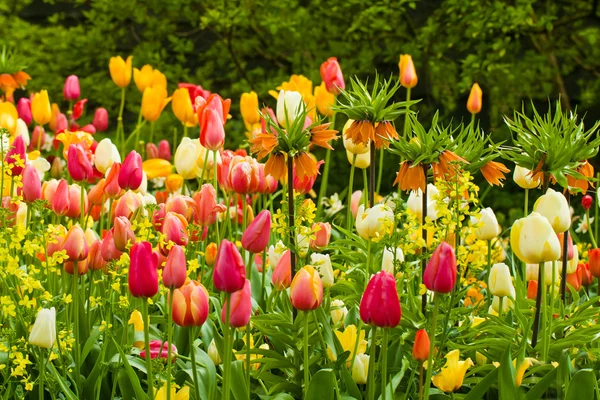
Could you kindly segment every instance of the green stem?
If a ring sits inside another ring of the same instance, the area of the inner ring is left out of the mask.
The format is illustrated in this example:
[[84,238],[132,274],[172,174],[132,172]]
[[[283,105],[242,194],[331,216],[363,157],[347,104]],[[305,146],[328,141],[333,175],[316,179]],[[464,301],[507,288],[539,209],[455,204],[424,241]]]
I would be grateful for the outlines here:
[[432,317],[431,324],[431,330],[429,334],[430,340],[430,346],[427,365],[427,371],[425,380],[423,388],[423,400],[429,400],[429,391],[431,384],[431,380],[433,369],[433,363],[432,363],[435,346],[436,323],[438,312],[440,299],[439,298],[440,295],[436,293],[434,296],[434,300]]
[[488,296],[488,308],[491,303],[492,301],[492,296],[490,292],[490,287],[491,263],[491,255],[492,251],[491,240],[487,240],[487,245],[488,249],[487,254],[487,264],[486,281]]
[[44,383],[46,364],[45,350],[42,348],[40,348],[40,356],[41,362],[39,380],[39,398],[40,400],[44,400]]
[[593,245],[593,248],[597,248],[598,247],[596,241],[592,232],[590,220],[590,215],[589,210],[590,209],[586,210],[586,216],[588,223],[588,230],[587,228],[590,238],[590,239]]
[[411,95],[411,89],[407,87],[407,94],[406,99],[407,103],[404,120],[404,127],[403,134],[406,139],[408,137],[409,125],[409,111],[410,107],[408,103],[410,101]]
[[383,328],[382,355],[381,368],[382,366],[382,388],[383,400],[386,400],[387,392],[386,388],[387,384],[387,364],[388,336],[388,328]]
[[[331,151],[332,150],[328,149],[326,150],[324,170],[321,183],[319,193],[317,200],[317,219],[320,219],[323,209],[322,199],[326,196],[328,183],[330,165]],[[334,113],[330,118],[331,123],[330,128],[335,130],[335,122],[337,114]]]
[[118,118],[117,137],[119,137],[119,133],[121,134],[120,138],[121,142],[121,153],[123,157],[125,153],[124,133],[123,128],[123,114],[125,102],[125,87],[123,87],[121,93],[121,101],[120,105]]
[[201,399],[200,394],[198,378],[197,371],[197,366],[195,358],[195,351],[194,342],[196,337],[195,332],[195,327],[190,327],[189,331],[190,349],[190,355],[192,366],[193,379],[194,385],[194,390],[196,395],[196,399]]
[[186,124],[184,122],[183,127],[183,137],[188,137],[188,128]]
[[231,358],[231,341],[229,337],[230,333],[230,307],[231,293],[225,293],[226,308],[225,325],[223,330],[224,340],[224,347],[223,368],[224,369],[223,376],[223,392],[222,396],[223,400],[229,400],[230,396],[230,380]]
[[525,218],[528,214],[528,203],[529,193],[529,189],[525,189],[524,209],[524,216]]
[[349,232],[352,228],[352,219],[351,204],[352,200],[353,186],[355,170],[355,164],[358,155],[354,154],[350,172],[350,176],[348,186],[347,205],[346,224],[346,228]]
[[375,390],[375,382],[374,375],[375,371],[376,345],[375,346],[376,339],[376,335],[377,327],[373,326],[371,331],[370,357],[369,356],[368,376],[367,381],[368,389],[367,396],[368,400],[374,400]]
[[380,152],[379,161],[378,175],[377,180],[376,189],[376,193],[380,193],[380,188],[382,179],[383,165],[384,156],[385,152],[384,148],[381,148]]
[[[216,151],[214,152],[213,153],[213,184],[216,196],[218,196],[218,190],[217,167],[217,157],[218,153]],[[216,244],[220,246],[220,241],[219,222],[218,218],[216,218],[215,223]],[[225,211],[226,218],[228,218],[229,212],[229,206],[230,205],[226,204],[227,208],[226,213]],[[208,150],[207,153],[208,155]]]
[[140,111],[138,116],[138,120],[135,131],[135,138],[134,149],[137,150],[137,147],[139,143],[139,136],[140,128],[142,120],[142,112],[140,107]]
[[74,359],[75,365],[75,381],[76,385],[77,393],[79,393],[80,385],[80,360],[79,345],[80,341],[79,334],[79,293],[78,282],[79,278],[78,269],[78,262],[74,262],[73,271],[73,314],[74,320],[73,331],[74,335],[73,352]]
[[149,324],[150,322],[148,308],[148,298],[142,298],[142,313],[144,320],[144,339],[146,355],[145,359],[146,363],[147,375],[147,394],[149,399],[153,399],[153,382],[152,365],[150,348],[149,343],[150,342],[149,335]]
[[155,123],[153,120],[150,125],[151,127],[150,134],[150,138],[149,142],[152,143],[154,143],[154,137]]
[[351,373],[356,357],[356,353],[357,353],[360,340],[359,340],[363,325],[362,319],[359,319],[358,321],[356,341],[355,340],[354,348],[352,353],[353,355],[350,366],[349,370]]
[[261,301],[265,301],[265,290],[266,270],[266,255],[267,251],[266,246],[263,251],[262,258],[262,268],[261,275],[262,273],[261,293]]
[[251,349],[251,333],[250,335],[251,327],[250,322],[247,323],[246,330],[246,379],[248,394],[248,398],[252,397],[251,396],[251,375],[250,377],[251,363],[250,355]]
[[303,342],[304,358],[303,357],[304,364],[303,368],[304,376],[304,399],[308,398],[309,376],[309,362],[308,339],[308,320],[310,311],[306,311],[304,314],[304,338]]
[[475,121],[476,115],[477,114],[473,113],[471,115],[471,120],[470,125],[473,130],[475,127]]
[[503,306],[504,296],[500,296],[502,297],[499,297],[499,307],[498,314],[499,318],[502,318]]
[[171,400],[171,385],[172,377],[171,373],[172,365],[171,359],[172,347],[171,345],[172,341],[172,337],[173,323],[172,319],[173,307],[173,296],[174,288],[169,288],[169,295],[167,301],[168,316],[167,321],[167,344],[168,348],[167,371],[167,400]]
[[542,304],[542,292],[545,292],[544,288],[545,284],[544,279],[544,262],[539,262],[538,279],[538,287],[536,299],[536,307],[534,319],[531,345],[534,349],[537,344],[540,325],[540,321]]
[[367,250],[366,269],[365,287],[365,289],[367,285],[370,278],[370,273],[371,255],[371,251],[372,241],[368,239]]

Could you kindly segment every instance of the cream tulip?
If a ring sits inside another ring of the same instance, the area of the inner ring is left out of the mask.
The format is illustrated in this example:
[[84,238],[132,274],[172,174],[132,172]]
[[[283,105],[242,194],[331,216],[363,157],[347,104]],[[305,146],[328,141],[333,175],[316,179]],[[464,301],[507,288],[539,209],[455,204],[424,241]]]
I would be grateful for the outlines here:
[[515,289],[513,285],[512,279],[509,268],[506,264],[502,263],[498,263],[493,265],[490,271],[489,285],[490,293],[495,296],[502,297],[509,297],[514,299],[516,296]]
[[556,235],[547,219],[536,212],[532,212],[529,216],[516,220],[511,229],[510,241],[511,247],[515,255],[522,261],[526,263],[532,264],[549,261],[553,261],[558,259],[560,255],[560,244]]
[[30,136],[29,131],[27,125],[23,120],[19,118],[17,121],[16,126],[15,137],[20,136],[23,138],[24,143],[26,147],[28,147],[30,143]]
[[198,165],[198,160],[201,156],[201,146],[199,140],[193,140],[187,137],[184,137],[177,149],[174,156],[174,163],[177,173],[185,179],[194,179],[201,176],[202,170]]
[[[500,297],[496,296],[494,296],[492,301],[492,305],[490,307],[489,313],[493,315],[498,315],[500,308]],[[508,297],[505,297],[502,302],[502,312],[503,314],[508,312],[509,310],[513,308],[514,304],[512,299]]]
[[[354,154],[347,150],[346,151],[348,162],[352,165],[354,161],[354,163],[355,167],[361,169],[365,169],[369,167],[370,165],[370,152],[369,152],[362,154]],[[354,160],[355,155],[356,159]]]
[[535,203],[533,209],[536,212],[547,218],[555,232],[560,233],[564,232],[569,229],[571,222],[571,214],[569,205],[564,195],[549,188],[546,193],[539,198]]
[[531,172],[529,169],[516,165],[514,171],[513,175],[513,179],[517,185],[524,189],[535,189],[541,185],[540,179],[533,179]]
[[[562,262],[556,262],[550,261],[544,263],[544,284],[547,286],[551,286],[553,282],[553,274],[554,276],[554,283],[558,282],[560,279],[559,265]],[[534,280],[538,281],[539,273],[539,264],[526,264],[526,281]]]
[[394,214],[390,207],[383,204],[378,204],[373,207],[365,210],[364,205],[361,205],[358,210],[356,218],[356,229],[360,236],[365,239],[379,239],[392,231],[394,223]]
[[[437,220],[438,216],[437,209],[437,201],[433,198],[438,195],[439,191],[436,186],[432,184],[427,184],[427,217],[433,221]],[[418,190],[410,192],[407,202],[407,209],[411,211],[420,219],[422,214],[422,192],[420,188]]]
[[404,255],[402,249],[396,248],[394,256],[394,250],[390,250],[386,247],[383,252],[382,261],[382,270],[387,272],[395,276],[394,272],[395,268],[394,257],[396,262],[404,262]]
[[324,287],[329,287],[333,286],[334,282],[334,274],[330,257],[328,254],[311,253],[311,263],[319,272]]
[[109,138],[105,138],[98,143],[95,153],[95,158],[94,163],[98,171],[105,175],[114,162],[120,163],[121,159],[120,154],[117,148],[112,142]]
[[209,345],[208,350],[207,348],[207,353],[209,357],[213,362],[216,366],[220,365],[222,361],[219,353],[215,343],[214,338]]
[[275,268],[278,264],[283,254],[287,249],[281,240],[274,245],[270,246],[267,253],[269,265],[270,267]]
[[369,355],[365,354],[357,354],[354,360],[354,364],[352,368],[352,377],[356,384],[366,384],[368,376],[369,360],[370,359]]
[[[571,274],[575,272],[576,272],[579,261],[579,259],[578,246],[573,246],[573,258],[569,260],[568,259],[567,268],[567,274]],[[559,267],[559,272],[562,272],[562,262],[558,261]]]
[[293,124],[295,120],[302,111],[303,101],[302,96],[299,92],[293,91],[287,91],[281,90],[278,97],[276,111],[277,119],[280,125],[288,129]]
[[488,207],[481,210],[479,218],[476,219],[477,227],[475,233],[476,237],[480,240],[490,240],[497,237],[500,233],[500,228],[497,221],[496,217],[492,209]]
[[41,309],[38,313],[30,334],[29,337],[29,343],[35,346],[48,349],[53,347],[56,339],[56,312],[54,307],[47,309]]
[[333,325],[336,325],[341,322],[343,323],[348,313],[348,309],[345,306],[344,301],[336,299],[331,302],[330,311],[331,316]]

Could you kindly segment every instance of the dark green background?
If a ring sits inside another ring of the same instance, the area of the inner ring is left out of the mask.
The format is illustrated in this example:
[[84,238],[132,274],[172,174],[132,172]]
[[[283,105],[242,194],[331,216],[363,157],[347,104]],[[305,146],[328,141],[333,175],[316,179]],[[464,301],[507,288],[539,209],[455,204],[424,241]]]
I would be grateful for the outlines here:
[[[468,118],[465,105],[471,83],[478,80],[484,92],[484,110],[480,115],[483,127],[498,140],[509,138],[502,117],[532,98],[543,110],[546,100],[561,97],[566,107],[575,108],[590,121],[597,119],[600,100],[596,94],[600,88],[600,19],[597,1],[466,0],[378,1],[352,0],[343,1],[325,0],[304,1],[286,0],[213,1],[167,0],[132,1],[126,0],[62,1],[1,0],[0,5],[0,41],[19,52],[26,59],[31,79],[29,90],[49,89],[53,101],[62,101],[62,84],[67,75],[76,74],[80,77],[82,96],[89,99],[90,110],[98,106],[107,107],[114,123],[120,92],[108,76],[108,61],[111,56],[133,54],[136,67],[149,63],[167,74],[170,92],[182,81],[193,82],[233,100],[232,120],[227,126],[228,140],[235,145],[243,139],[243,130],[238,111],[240,93],[253,89],[258,92],[262,103],[275,104],[267,92],[294,73],[306,75],[316,84],[320,84],[319,65],[330,56],[337,56],[347,79],[354,74],[365,79],[376,71],[387,76],[398,73],[397,63],[401,53],[412,53],[420,81],[413,93],[413,98],[422,98],[420,119],[427,122],[438,108],[446,121]],[[345,187],[348,172],[344,151],[335,152],[335,174],[332,184],[337,191]],[[126,122],[131,126],[137,117],[141,95],[132,83],[127,94]],[[490,205],[506,210],[521,203],[520,196],[493,195],[486,198]],[[159,132],[164,136],[178,125],[170,113],[165,113],[159,122]],[[385,166],[390,179],[384,179],[383,192],[390,189],[397,166],[391,162]]]

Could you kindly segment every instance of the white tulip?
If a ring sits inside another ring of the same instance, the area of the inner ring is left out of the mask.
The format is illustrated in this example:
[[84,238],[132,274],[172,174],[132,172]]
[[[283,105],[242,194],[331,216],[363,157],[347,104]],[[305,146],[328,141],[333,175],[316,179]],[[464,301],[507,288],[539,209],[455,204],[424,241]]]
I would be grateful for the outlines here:
[[288,128],[293,124],[297,117],[301,114],[303,103],[302,95],[296,91],[287,91],[281,90],[278,97],[276,111],[278,122],[282,127]]
[[500,233],[500,228],[495,215],[492,209],[488,207],[481,210],[479,218],[476,219],[477,227],[475,232],[476,236],[479,240],[490,240],[497,237]]
[[117,148],[111,141],[109,138],[105,138],[98,143],[95,153],[95,158],[94,163],[99,172],[105,174],[115,161],[120,163],[121,159],[120,154]]
[[339,322],[343,322],[348,314],[348,310],[345,306],[344,301],[336,299],[331,302],[331,306],[330,310],[333,325],[337,325]]
[[[427,217],[433,221],[437,220],[438,216],[436,206],[437,208],[437,203],[434,198],[439,192],[436,186],[432,184],[427,184]],[[412,212],[417,215],[418,218],[421,218],[422,214],[422,192],[420,188],[418,190],[410,192],[407,202],[407,208]]]
[[330,257],[328,254],[311,253],[311,264],[318,270],[322,280],[323,286],[327,288],[333,286],[334,282],[334,274]]
[[556,233],[562,233],[569,229],[571,222],[571,215],[568,203],[564,195],[549,188],[546,193],[539,198],[534,205],[534,211],[547,218]]
[[355,223],[357,231],[362,238],[367,239],[378,239],[391,232],[394,222],[394,215],[392,210],[384,204],[378,204],[373,207],[365,210],[364,205],[360,205],[359,209],[358,209]]
[[393,275],[394,275],[395,265],[394,260],[394,256],[397,262],[404,262],[404,255],[402,249],[396,247],[395,256],[394,252],[386,247],[383,252],[382,261],[382,267],[381,269]]
[[54,306],[50,309],[41,309],[38,313],[29,337],[29,343],[35,346],[48,349],[53,347],[56,339],[56,312]]
[[541,184],[540,179],[534,180],[529,169],[516,165],[514,171],[513,175],[513,179],[517,185],[524,189],[532,189],[537,188]]

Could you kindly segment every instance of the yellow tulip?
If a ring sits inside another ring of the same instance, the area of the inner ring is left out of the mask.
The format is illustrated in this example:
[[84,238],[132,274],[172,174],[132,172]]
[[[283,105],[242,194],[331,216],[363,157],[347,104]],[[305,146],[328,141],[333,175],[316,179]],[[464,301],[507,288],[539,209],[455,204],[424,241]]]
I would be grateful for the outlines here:
[[147,87],[161,86],[165,88],[167,87],[167,83],[166,76],[157,69],[153,69],[153,67],[149,65],[144,65],[141,70],[136,68],[133,69],[133,75],[134,81],[139,91],[143,93]]
[[165,186],[170,193],[174,193],[181,189],[183,185],[184,180],[182,176],[178,174],[171,174],[166,178],[165,185]]
[[335,95],[331,93],[326,89],[325,82],[322,82],[321,86],[316,86],[314,92],[314,96],[317,108],[320,114],[326,117],[333,117],[334,112],[331,108],[335,103]]
[[516,358],[513,362],[516,368],[515,375],[515,383],[517,387],[521,387],[523,377],[527,369],[528,368],[533,365],[533,362],[536,361],[534,358],[525,358],[517,368],[516,365]]
[[260,122],[259,107],[258,97],[255,91],[250,91],[252,92],[242,94],[240,102],[240,109],[245,125],[249,131],[251,126]]
[[10,135],[13,135],[15,132],[17,127],[18,113],[13,103],[7,102],[2,102],[0,105],[0,128],[4,128],[8,130]]
[[562,233],[569,229],[571,221],[570,207],[564,195],[560,192],[554,191],[553,189],[549,188],[545,194],[538,198],[534,205],[533,210],[546,218],[550,223],[556,233]]
[[31,103],[31,109],[33,118],[38,125],[44,125],[50,122],[52,115],[52,111],[49,99],[47,90],[41,90],[40,92],[35,94],[33,99]]
[[167,98],[167,92],[166,87],[160,86],[154,86],[152,87],[146,87],[143,93],[142,100],[142,115],[147,121],[154,122],[159,118],[165,106],[170,102],[171,98]]
[[[365,153],[361,154],[354,154],[352,153],[348,150],[346,150],[348,162],[352,165],[354,163],[355,167],[359,168],[360,169],[365,169],[369,167],[370,163],[370,152]],[[355,155],[356,159],[354,160]]]
[[473,366],[473,362],[470,358],[465,361],[459,361],[460,354],[459,350],[451,350],[446,356],[446,363],[439,374],[435,375],[432,379],[433,384],[439,389],[445,392],[453,392],[461,387],[466,372],[469,367]]
[[516,220],[511,229],[510,242],[512,250],[520,260],[528,264],[538,264],[541,262],[545,262],[558,260],[561,251],[559,241],[548,219],[536,212],[532,212],[529,216]]
[[111,57],[109,64],[109,69],[111,78],[116,85],[122,88],[126,87],[130,84],[132,71],[132,56],[127,57],[126,61],[120,56],[115,57]]
[[538,176],[538,179],[534,179],[530,170],[526,168],[516,165],[514,170],[513,177],[514,181],[523,189],[534,189],[540,186],[541,182]]
[[[189,400],[190,396],[190,390],[189,386],[185,386],[177,392],[175,387],[173,383],[172,383],[170,388],[171,394],[170,398],[173,400]],[[167,387],[166,383],[155,393],[154,400],[167,400]]]
[[168,161],[163,159],[157,158],[144,160],[142,164],[143,170],[147,174],[147,179],[153,179],[159,177],[168,177],[172,172],[172,164]]
[[144,324],[142,314],[138,310],[134,310],[132,313],[128,322],[128,324],[134,324],[134,339],[133,346],[143,350],[144,346]]
[[[349,350],[350,354],[347,360],[348,365],[354,357],[354,348],[358,339],[357,354],[362,354],[366,351],[368,342],[365,339],[365,331],[361,329],[360,338],[357,333],[357,329],[355,325],[350,325],[345,328],[343,332],[339,331],[338,330],[334,331],[342,347],[344,352]],[[337,360],[329,346],[327,352],[329,358],[333,361]]]
[[179,88],[173,93],[172,100],[172,108],[173,112],[178,119],[183,124],[187,126],[194,126],[198,124],[198,120],[193,108],[188,88]]
[[194,179],[197,177],[201,177],[202,169],[197,164],[198,161],[202,153],[202,147],[198,139],[194,140],[184,137],[176,150],[174,157],[174,163],[177,173],[185,179]]
[[358,384],[366,384],[368,379],[368,372],[370,356],[365,354],[358,354],[351,371],[353,380]]

